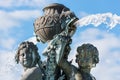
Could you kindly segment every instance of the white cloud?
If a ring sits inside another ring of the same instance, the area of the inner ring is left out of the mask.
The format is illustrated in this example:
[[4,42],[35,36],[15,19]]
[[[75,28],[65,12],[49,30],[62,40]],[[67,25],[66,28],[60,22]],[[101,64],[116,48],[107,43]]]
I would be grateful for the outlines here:
[[73,49],[71,52],[70,56],[71,60],[72,58],[75,59],[76,50],[77,46],[78,46],[84,43],[90,43],[97,47],[99,51],[99,54],[100,62],[98,63],[96,68],[92,69],[92,73],[97,79],[98,80],[119,80],[120,78],[118,74],[120,74],[120,69],[119,71],[120,65],[120,58],[119,60],[120,54],[120,43],[119,45],[120,36],[116,36],[114,33],[110,33],[106,31],[102,30],[104,31],[98,30],[100,29],[96,29],[92,28],[94,29],[87,29],[81,32],[79,30],[79,33],[76,33],[73,39],[73,44],[72,44],[74,48]]
[[[1,43],[0,47],[3,49],[9,50],[13,48],[14,48],[14,47],[16,43],[16,39],[17,40],[14,36],[10,35],[15,32],[12,32],[12,28],[13,29],[16,27],[22,27],[21,24],[25,24],[22,22],[25,21],[23,22],[31,20],[33,19],[37,19],[35,18],[41,15],[41,12],[38,10],[18,10],[12,11],[6,12],[8,11],[2,11],[1,9],[0,14],[0,31],[2,31],[2,34],[0,36],[0,45]],[[17,33],[16,35],[18,35]]]
[[41,14],[40,10],[20,10],[18,11],[10,12],[9,14],[12,18],[16,19],[27,20],[31,18],[35,18],[41,15]]
[[10,7],[13,3],[12,4],[13,0],[0,0],[0,7]]
[[13,49],[15,43],[15,39],[13,38],[2,38],[4,39],[0,39],[0,43],[2,48],[4,48],[8,50]]
[[8,30],[13,27],[17,27],[20,26],[21,21],[20,23],[20,21],[24,20],[28,20],[34,18],[35,18],[41,14],[42,13],[38,10],[22,10],[16,11],[18,10],[9,12],[5,11],[0,11],[0,30],[7,30],[8,28]]
[[0,12],[0,30],[4,30],[8,29],[13,26],[19,25],[18,22],[17,22],[14,20],[12,18],[9,14],[9,12],[1,11]]
[[13,8],[22,6],[35,7],[40,7],[52,2],[57,1],[55,0],[0,0],[0,7],[7,8]]

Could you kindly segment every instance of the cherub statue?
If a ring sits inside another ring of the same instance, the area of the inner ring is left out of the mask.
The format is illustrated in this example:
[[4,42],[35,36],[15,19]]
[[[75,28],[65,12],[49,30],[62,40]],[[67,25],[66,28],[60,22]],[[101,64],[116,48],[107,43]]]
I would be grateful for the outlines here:
[[80,46],[77,48],[76,62],[77,62],[79,66],[79,70],[81,73],[83,80],[96,80],[95,77],[92,76],[90,72],[92,68],[96,66],[96,65],[99,61],[99,56],[98,58],[99,54],[97,48],[91,44],[84,44]]
[[[96,66],[96,65],[99,61],[99,57],[98,56],[99,54],[97,48],[91,44],[84,44],[80,46],[77,48],[76,62],[78,63],[79,67],[80,68],[78,68],[70,63],[71,62],[68,62],[66,58],[62,57],[62,58],[59,64],[58,64],[62,70],[63,70],[66,77],[64,80],[96,80],[94,76],[92,76],[92,74],[90,72],[92,68]],[[68,45],[67,45],[64,51],[64,54],[69,54],[70,50],[70,46]]]
[[[43,75],[44,77],[43,71],[41,63],[42,65],[42,63],[40,59],[40,56],[39,55],[37,46],[35,45],[31,42],[26,41],[28,42],[23,42],[19,45],[15,58],[16,62],[21,64],[23,66],[24,70],[23,74],[22,75],[21,80],[43,80]],[[38,63],[39,67],[37,65]]]

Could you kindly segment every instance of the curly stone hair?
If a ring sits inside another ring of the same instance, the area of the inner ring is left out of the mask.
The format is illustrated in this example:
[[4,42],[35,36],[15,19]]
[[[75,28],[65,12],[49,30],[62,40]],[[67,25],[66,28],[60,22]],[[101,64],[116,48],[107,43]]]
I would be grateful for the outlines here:
[[[97,49],[94,45],[87,43],[88,44],[84,44],[78,47],[77,48],[76,62],[77,64],[78,62],[80,58],[79,58],[82,53],[85,53],[82,55],[85,55],[87,57],[93,56],[90,58],[92,58],[93,64],[95,64],[96,65],[99,61],[99,56],[98,58],[99,54],[99,53]],[[90,54],[89,55],[89,53],[90,53]]]
[[15,56],[15,60],[18,64],[19,63],[19,59],[20,49],[21,51],[24,47],[25,48],[28,50],[29,53],[31,49],[32,52],[33,51],[36,56],[35,57],[35,63],[34,61],[35,65],[40,59],[40,56],[39,55],[37,46],[33,44],[35,43],[31,42],[25,41],[27,42],[22,42],[19,46]]

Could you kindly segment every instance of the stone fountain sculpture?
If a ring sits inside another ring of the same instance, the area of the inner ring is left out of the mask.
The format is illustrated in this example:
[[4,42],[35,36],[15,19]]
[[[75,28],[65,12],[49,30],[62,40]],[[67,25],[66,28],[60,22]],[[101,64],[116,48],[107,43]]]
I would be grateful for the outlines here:
[[[98,51],[96,47],[89,43],[88,44],[84,44],[80,46],[76,49],[77,51],[76,58],[76,62],[77,62],[79,67],[76,67],[76,66],[72,64],[72,61],[68,61],[68,56],[70,52],[71,49],[70,44],[72,43],[72,39],[71,38],[74,34],[76,30],[76,25],[73,24],[78,20],[78,19],[74,13],[70,11],[71,10],[62,4],[54,3],[47,6],[43,9],[44,14],[40,17],[35,20],[34,25],[34,31],[36,35],[37,42],[48,43],[48,46],[44,49],[43,54],[43,55],[47,57],[47,61],[42,63],[38,65],[41,71],[40,76],[42,73],[42,78],[32,80],[95,80],[95,77],[92,76],[90,72],[91,68],[95,66],[99,61],[98,54],[99,56]],[[24,80],[29,80],[27,79],[21,79]]]

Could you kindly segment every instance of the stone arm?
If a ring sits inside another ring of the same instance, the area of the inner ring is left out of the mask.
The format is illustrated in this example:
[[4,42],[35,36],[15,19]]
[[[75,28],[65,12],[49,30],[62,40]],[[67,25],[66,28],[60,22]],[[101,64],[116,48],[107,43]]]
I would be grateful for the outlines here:
[[66,47],[65,47],[63,55],[64,57],[62,57],[58,65],[59,65],[59,66],[64,72],[67,77],[67,80],[82,80],[82,77],[81,72],[79,72],[78,68],[75,66],[70,63],[72,62],[67,61],[67,58],[65,57],[66,55],[64,54],[69,54],[70,50],[70,45],[66,45]]
[[59,65],[60,67],[64,72],[67,77],[67,80],[82,80],[82,76],[80,72],[78,71],[77,67],[76,67],[69,62],[65,59],[61,59],[61,63]]

